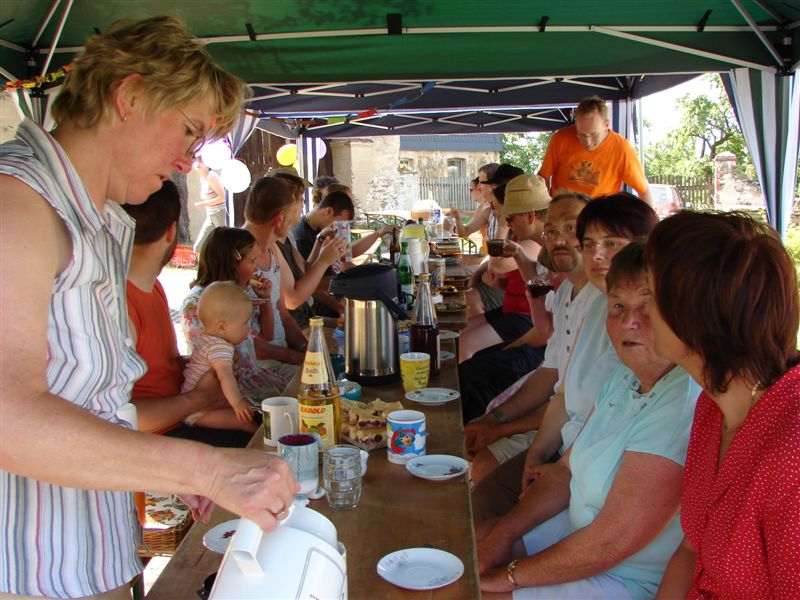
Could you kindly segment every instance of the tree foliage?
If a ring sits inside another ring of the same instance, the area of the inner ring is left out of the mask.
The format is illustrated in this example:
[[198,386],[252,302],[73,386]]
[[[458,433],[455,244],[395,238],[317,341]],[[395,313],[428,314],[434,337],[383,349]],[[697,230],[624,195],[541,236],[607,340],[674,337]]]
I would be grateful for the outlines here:
[[755,175],[750,157],[733,111],[718,75],[707,75],[714,88],[711,94],[691,97],[687,94],[678,99],[676,108],[681,115],[678,127],[668,132],[665,138],[645,150],[645,163],[648,176],[665,175],[682,175],[692,177],[702,177],[713,175],[715,157],[723,152],[731,152],[736,155],[739,169],[752,179]]
[[537,133],[517,134],[502,134],[502,141],[503,148],[500,155],[501,162],[510,164],[523,169],[526,173],[533,174],[537,173],[544,158],[547,146],[552,136],[552,132],[541,132]]

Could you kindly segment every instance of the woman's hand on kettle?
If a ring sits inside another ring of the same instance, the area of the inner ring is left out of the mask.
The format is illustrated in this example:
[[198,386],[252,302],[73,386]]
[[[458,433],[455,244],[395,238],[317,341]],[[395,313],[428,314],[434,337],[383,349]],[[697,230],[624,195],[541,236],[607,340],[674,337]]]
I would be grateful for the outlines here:
[[334,238],[326,240],[323,244],[320,255],[320,258],[325,264],[332,265],[342,257],[345,251],[347,243],[345,239],[341,237],[334,237]]
[[215,448],[213,461],[203,471],[209,479],[205,496],[224,508],[241,516],[250,519],[266,531],[271,531],[276,528],[278,521],[277,515],[286,516],[285,510],[292,504],[294,494],[298,492],[300,488],[287,463],[279,457],[248,449]]

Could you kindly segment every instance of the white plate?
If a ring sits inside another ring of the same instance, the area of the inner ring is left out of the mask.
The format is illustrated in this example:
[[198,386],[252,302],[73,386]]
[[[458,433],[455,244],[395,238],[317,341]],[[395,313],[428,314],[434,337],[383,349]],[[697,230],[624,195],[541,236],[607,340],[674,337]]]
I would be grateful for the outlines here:
[[448,455],[427,455],[410,459],[406,464],[407,470],[417,477],[437,481],[441,481],[458,477],[467,472],[469,465],[466,460],[459,457]]
[[460,393],[455,390],[447,388],[424,388],[422,389],[414,390],[406,393],[406,399],[423,404],[430,405],[440,405],[460,398]]
[[208,531],[203,537],[203,543],[206,548],[217,553],[224,554],[232,537],[239,525],[239,519],[235,519],[217,525]]
[[451,360],[455,358],[455,354],[453,352],[447,351],[440,351],[439,356],[441,361],[446,361]]
[[390,583],[402,588],[412,590],[431,590],[443,587],[458,580],[463,575],[464,569],[462,561],[451,553],[432,548],[410,548],[391,553],[383,557],[377,564],[377,571],[380,576]]

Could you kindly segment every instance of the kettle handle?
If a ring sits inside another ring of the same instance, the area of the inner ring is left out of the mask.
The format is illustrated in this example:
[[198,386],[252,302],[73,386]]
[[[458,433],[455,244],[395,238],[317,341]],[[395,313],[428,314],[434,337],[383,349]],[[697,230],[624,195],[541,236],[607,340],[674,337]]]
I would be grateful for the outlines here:
[[[264,532],[257,524],[249,519],[242,517],[235,533],[229,544],[228,551],[234,559],[243,575],[254,576],[264,576],[264,570],[258,559],[258,553]],[[287,516],[278,522],[279,527],[287,523],[295,508],[294,502],[287,507]]]
[[408,319],[408,313],[400,306],[382,290],[377,290],[376,295],[397,318],[401,320]]
[[263,534],[263,530],[256,523],[244,517],[240,519],[236,532],[230,542],[228,552],[234,559],[242,575],[253,576],[259,576],[264,575],[264,571],[258,560],[257,555]]

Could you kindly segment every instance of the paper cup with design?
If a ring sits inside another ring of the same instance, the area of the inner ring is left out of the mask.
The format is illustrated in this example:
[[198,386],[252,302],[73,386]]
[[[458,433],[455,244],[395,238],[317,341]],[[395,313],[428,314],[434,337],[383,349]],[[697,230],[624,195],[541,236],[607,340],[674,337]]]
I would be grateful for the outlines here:
[[424,413],[414,410],[401,410],[391,412],[387,417],[387,449],[389,463],[404,464],[409,460],[426,454],[426,421]]
[[318,439],[310,434],[289,434],[278,439],[278,446],[280,455],[288,464],[292,472],[295,476],[300,486],[299,494],[313,494],[318,489],[318,476],[319,472],[318,463]]
[[403,387],[406,392],[427,387],[429,379],[430,367],[430,354],[421,352],[408,352],[400,355],[400,365]]
[[344,239],[346,243],[346,247],[345,252],[342,258],[349,262],[353,259],[352,251],[351,232],[351,221],[337,220],[334,224],[336,232],[336,236]]
[[265,444],[276,446],[278,439],[283,436],[298,433],[298,416],[299,404],[297,399],[292,397],[271,397],[261,401],[261,407],[263,422],[263,435]]

